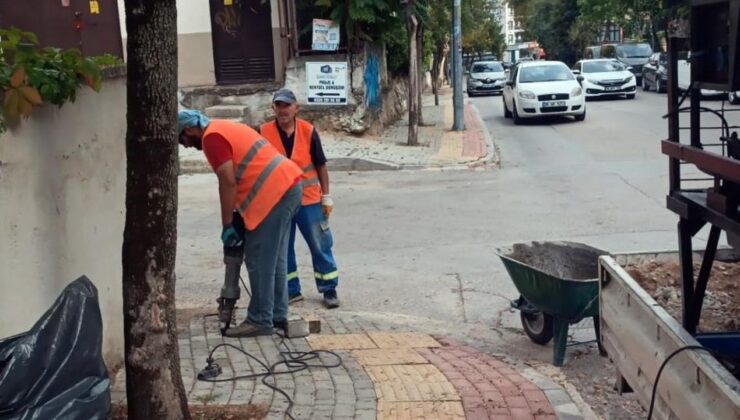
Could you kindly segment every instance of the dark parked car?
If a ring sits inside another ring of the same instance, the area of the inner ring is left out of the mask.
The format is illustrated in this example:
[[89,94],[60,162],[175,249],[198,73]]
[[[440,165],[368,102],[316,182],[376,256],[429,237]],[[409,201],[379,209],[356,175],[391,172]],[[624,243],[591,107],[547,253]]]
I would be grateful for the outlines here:
[[601,47],[601,58],[614,58],[620,61],[626,66],[628,66],[637,79],[637,83],[640,84],[642,79],[642,70],[644,65],[647,64],[648,60],[653,54],[652,47],[646,43],[641,43],[628,42],[616,44],[606,44]]
[[659,93],[664,93],[667,89],[667,64],[667,55],[664,53],[654,53],[649,59],[647,64],[643,68],[642,89],[645,91],[654,90]]

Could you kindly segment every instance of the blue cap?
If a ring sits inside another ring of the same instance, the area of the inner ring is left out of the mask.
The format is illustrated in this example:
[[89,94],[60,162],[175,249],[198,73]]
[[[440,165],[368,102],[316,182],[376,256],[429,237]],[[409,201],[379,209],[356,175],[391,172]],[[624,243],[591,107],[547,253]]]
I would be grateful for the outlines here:
[[282,102],[291,104],[297,102],[295,94],[289,89],[284,88],[279,90],[274,94],[272,102]]

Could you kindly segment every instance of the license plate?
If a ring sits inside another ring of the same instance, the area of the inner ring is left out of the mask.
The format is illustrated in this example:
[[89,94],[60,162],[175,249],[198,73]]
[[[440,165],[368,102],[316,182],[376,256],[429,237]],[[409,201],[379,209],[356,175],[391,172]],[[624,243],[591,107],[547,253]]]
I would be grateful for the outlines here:
[[609,87],[605,87],[605,90],[608,91],[614,91],[619,90],[619,87],[611,86]]
[[553,107],[561,107],[566,106],[566,102],[564,101],[544,101],[541,106],[544,108]]

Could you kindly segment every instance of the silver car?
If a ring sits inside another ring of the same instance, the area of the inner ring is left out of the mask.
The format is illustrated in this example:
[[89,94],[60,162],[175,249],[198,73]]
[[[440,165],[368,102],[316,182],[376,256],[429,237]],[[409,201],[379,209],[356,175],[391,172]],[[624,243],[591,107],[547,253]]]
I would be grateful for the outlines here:
[[497,61],[478,61],[472,63],[467,80],[467,92],[469,97],[481,94],[502,93],[506,80],[506,76],[504,68],[501,62]]

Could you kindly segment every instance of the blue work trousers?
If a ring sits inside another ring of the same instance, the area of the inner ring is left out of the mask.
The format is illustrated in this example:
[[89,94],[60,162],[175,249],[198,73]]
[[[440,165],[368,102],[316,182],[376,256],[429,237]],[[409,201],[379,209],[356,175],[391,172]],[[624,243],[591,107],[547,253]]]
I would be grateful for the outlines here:
[[288,299],[286,270],[287,266],[288,240],[292,221],[298,210],[302,196],[302,185],[296,185],[287,191],[262,222],[253,230],[246,230],[244,238],[244,246],[245,260],[250,284],[251,296],[247,312],[247,319],[254,324],[270,328],[275,321],[286,321],[288,313]]
[[322,211],[321,204],[302,205],[293,220],[289,238],[287,271],[288,275],[288,291],[291,296],[299,294],[301,290],[297,267],[295,251],[296,226],[306,241],[312,257],[314,276],[319,293],[324,293],[334,290],[338,283],[338,270],[332,252],[333,240],[327,219]]

